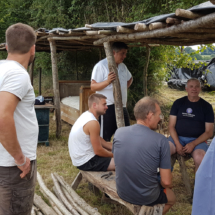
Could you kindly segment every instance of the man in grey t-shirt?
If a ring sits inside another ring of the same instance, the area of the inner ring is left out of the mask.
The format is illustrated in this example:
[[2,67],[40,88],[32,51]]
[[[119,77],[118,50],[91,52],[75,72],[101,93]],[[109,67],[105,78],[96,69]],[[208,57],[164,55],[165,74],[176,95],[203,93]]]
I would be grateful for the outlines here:
[[[162,135],[154,131],[157,127],[157,125],[160,120],[161,111],[157,101],[149,97],[144,97],[135,105],[134,114],[137,121],[137,124],[131,126],[120,128],[116,131],[113,142],[113,149],[116,171],[116,182],[118,195],[124,200],[132,204],[152,206],[158,204],[165,204],[163,215],[172,207],[175,202],[175,196],[172,190],[172,178],[171,169],[170,148],[167,139]],[[157,168],[161,169],[160,170],[161,181],[159,183],[157,176]]]

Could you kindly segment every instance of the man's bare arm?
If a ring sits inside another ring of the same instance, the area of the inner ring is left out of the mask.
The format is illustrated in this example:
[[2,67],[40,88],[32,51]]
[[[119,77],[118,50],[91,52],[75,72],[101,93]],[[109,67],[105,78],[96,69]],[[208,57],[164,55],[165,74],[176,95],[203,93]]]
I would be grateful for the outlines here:
[[133,77],[132,76],[128,82],[127,80],[127,87],[128,89],[131,85],[133,81]]
[[160,173],[161,179],[160,184],[161,182],[162,187],[167,188],[172,188],[172,174],[170,169],[164,169],[160,168]]
[[94,80],[91,81],[91,90],[94,91],[99,91],[105,88],[110,84],[111,84],[114,79],[115,81],[116,75],[114,72],[112,72],[108,74],[108,79],[102,82],[99,82],[99,83]]
[[112,146],[113,146],[112,142],[109,142],[105,141],[101,136],[100,139],[102,146],[106,149],[110,151],[112,151]]
[[175,129],[176,122],[177,120],[177,116],[171,115],[170,114],[169,121],[169,132],[171,136],[175,143],[176,147],[177,153],[183,156],[185,155],[185,154],[182,149],[183,149],[183,148],[179,141],[178,135]]
[[[17,138],[16,130],[15,126],[14,117],[13,119],[14,112],[19,101],[19,98],[12,94],[7,92],[0,92],[0,99],[1,103],[0,108],[0,141],[3,146],[14,159],[17,164],[23,164],[25,160],[25,156],[23,154]],[[19,167],[17,167],[23,171],[24,172],[20,175],[22,178],[29,172],[30,168],[30,161],[27,157],[26,160],[26,165]]]
[[187,153],[191,153],[195,147],[196,146],[203,142],[207,141],[211,136],[212,138],[213,133],[214,123],[205,123],[205,132],[196,139],[193,141],[189,143],[184,147],[183,146],[183,151]]
[[90,138],[93,148],[95,154],[102,157],[113,157],[113,153],[109,151],[102,147],[102,145],[100,137],[100,126],[98,122],[96,121],[90,121],[85,125],[83,129],[86,134],[90,135]]

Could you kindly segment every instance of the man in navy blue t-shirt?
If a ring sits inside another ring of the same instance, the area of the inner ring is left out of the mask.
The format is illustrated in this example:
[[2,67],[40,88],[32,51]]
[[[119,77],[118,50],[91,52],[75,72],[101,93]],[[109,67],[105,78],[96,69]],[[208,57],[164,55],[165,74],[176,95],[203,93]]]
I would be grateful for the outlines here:
[[188,91],[188,96],[183,97],[175,101],[173,105],[170,113],[169,124],[169,128],[170,136],[168,140],[174,144],[174,145],[172,153],[176,153],[176,152],[182,156],[185,156],[185,154],[191,154],[194,160],[195,166],[195,170],[196,172],[208,148],[206,141],[213,135],[214,117],[214,113],[211,105],[207,102],[198,96],[201,90],[201,85],[198,79],[192,78],[187,81],[186,88],[187,93]]

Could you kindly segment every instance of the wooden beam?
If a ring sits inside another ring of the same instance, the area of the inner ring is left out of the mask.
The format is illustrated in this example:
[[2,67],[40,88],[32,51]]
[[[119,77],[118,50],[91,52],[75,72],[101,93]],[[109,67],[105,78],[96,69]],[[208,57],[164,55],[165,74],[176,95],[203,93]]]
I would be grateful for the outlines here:
[[118,74],[117,66],[113,55],[113,51],[109,42],[105,42],[104,45],[104,47],[108,63],[109,72],[114,72],[116,75],[116,79],[112,82],[113,86],[113,91],[115,106],[115,110],[117,126],[118,128],[123,127],[125,126],[123,110],[122,97],[120,84]]
[[137,23],[136,25],[135,23],[134,30],[139,31],[149,31],[149,26],[145,25],[147,24],[141,23]]
[[147,74],[148,68],[150,57],[150,49],[149,45],[146,49],[146,61],[143,73],[143,90],[144,96],[147,96],[148,95],[147,90],[147,78],[148,72]]
[[163,28],[167,27],[166,26],[166,23],[160,22],[154,22],[156,23],[152,23],[149,25],[149,29],[152,30]]
[[54,99],[55,106],[56,120],[56,137],[59,138],[61,134],[61,117],[60,102],[59,85],[58,75],[57,60],[56,49],[56,45],[55,41],[49,38],[48,41],[49,39],[51,53],[52,69],[53,81]]
[[213,13],[202,17],[195,20],[191,20],[181,25],[174,25],[168,28],[162,29],[158,29],[153,31],[141,32],[134,33],[130,34],[123,34],[108,36],[104,38],[98,40],[94,42],[94,45],[98,45],[103,43],[106,42],[116,41],[125,40],[123,41],[131,40],[131,41],[135,40],[137,41],[141,39],[147,39],[155,37],[161,37],[166,36],[170,34],[176,34],[190,30],[199,28],[204,26],[207,25],[213,24],[215,21],[215,13]]
[[176,8],[176,13],[175,11],[176,16],[183,17],[189,19],[196,19],[201,17],[205,15],[196,13],[186,10],[178,8],[177,10]]
[[41,88],[41,80],[42,72],[42,68],[39,68],[39,95],[42,95]]
[[29,74],[32,86],[33,86],[33,77],[34,69],[34,65],[35,57],[33,61],[30,65],[29,68]]
[[134,33],[135,31],[133,29],[127,28],[121,26],[117,26],[117,32],[120,33]]

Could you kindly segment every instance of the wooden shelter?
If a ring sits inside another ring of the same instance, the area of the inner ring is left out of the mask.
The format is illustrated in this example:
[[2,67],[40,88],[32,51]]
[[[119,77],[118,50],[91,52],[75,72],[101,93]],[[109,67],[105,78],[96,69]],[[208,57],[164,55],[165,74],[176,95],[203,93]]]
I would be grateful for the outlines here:
[[[212,0],[211,2],[206,2],[187,10],[181,9],[177,9],[174,13],[161,15],[145,20],[132,23],[96,23],[91,25],[87,24],[83,28],[69,29],[57,28],[50,30],[42,28],[36,31],[37,36],[36,47],[36,52],[51,52],[52,67],[53,81],[54,95],[56,110],[57,135],[59,138],[61,131],[61,119],[59,87],[57,61],[56,52],[67,50],[69,51],[88,50],[91,48],[105,48],[105,52],[108,60],[109,71],[114,71],[117,75],[117,68],[113,56],[111,48],[111,43],[117,41],[123,41],[130,47],[138,47],[147,46],[147,61],[143,73],[144,94],[147,95],[147,69],[150,57],[150,47],[161,44],[165,45],[186,46],[204,44],[209,44],[215,42],[215,7]],[[118,127],[124,126],[124,121],[123,116],[120,84],[117,76],[117,77],[113,84],[117,123]],[[0,50],[5,50],[5,44],[0,44]],[[32,80],[33,69],[33,65],[31,65],[30,73]]]

